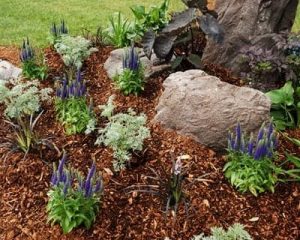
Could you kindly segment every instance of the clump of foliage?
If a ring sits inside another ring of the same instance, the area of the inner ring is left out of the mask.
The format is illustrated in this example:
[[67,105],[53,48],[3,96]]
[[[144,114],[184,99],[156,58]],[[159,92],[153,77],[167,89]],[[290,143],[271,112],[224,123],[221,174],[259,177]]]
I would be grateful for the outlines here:
[[[193,41],[194,32],[203,31],[207,36],[212,38],[218,43],[223,42],[224,33],[223,29],[218,23],[216,19],[217,15],[215,12],[207,9],[207,1],[186,1],[182,1],[187,5],[188,9],[175,14],[166,26],[156,33],[151,28],[144,34],[142,43],[145,54],[150,60],[152,52],[154,52],[158,58],[167,60],[168,62],[172,57],[176,46],[183,43],[186,45]],[[192,52],[188,52],[187,55],[180,56],[183,58],[177,59],[176,65],[178,65],[185,59],[199,69],[201,58]]]
[[2,146],[13,150],[18,149],[25,152],[25,157],[30,149],[37,149],[41,145],[54,146],[46,139],[40,139],[35,130],[35,126],[40,117],[42,112],[34,119],[34,114],[40,110],[41,104],[42,101],[49,100],[49,95],[53,90],[48,88],[40,90],[38,89],[39,83],[36,79],[35,81],[25,82],[18,81],[10,88],[6,86],[6,82],[0,80],[0,103],[4,103],[5,107],[6,107],[4,113],[7,119],[6,122],[10,124],[13,128],[13,137],[7,139],[6,144],[0,146]]
[[61,35],[61,36],[57,41],[57,42],[54,46],[56,50],[61,56],[65,65],[66,65],[67,69],[68,77],[73,79],[77,71],[81,69],[82,66],[85,59],[89,57],[91,53],[92,53],[98,50],[97,49],[90,46],[92,45],[90,41],[80,36],[74,37],[67,35]]
[[37,57],[34,51],[29,42],[28,37],[25,41],[24,39],[21,47],[20,54],[20,59],[22,63],[22,74],[25,78],[32,79],[36,79],[43,80],[46,78],[47,74],[47,67],[43,64],[41,64],[37,63]]
[[105,128],[99,130],[99,135],[95,144],[103,144],[112,148],[114,153],[113,154],[114,158],[113,165],[114,170],[117,171],[124,169],[129,162],[131,158],[131,151],[140,151],[143,149],[143,145],[144,139],[150,137],[150,132],[146,125],[146,117],[144,114],[138,115],[131,109],[128,110],[128,113],[120,113],[113,115],[114,106],[113,103],[113,97],[114,96],[110,97],[107,105],[100,107],[103,109],[102,116],[108,118],[109,122],[107,123]]
[[85,131],[87,127],[91,122],[95,122],[93,113],[91,108],[88,106],[86,96],[86,85],[83,79],[80,70],[77,74],[76,80],[68,80],[67,77],[63,79],[62,83],[56,92],[55,108],[57,113],[57,117],[63,124],[65,128],[66,134],[70,135],[72,134],[81,133]]
[[274,164],[273,159],[275,156],[275,150],[277,146],[278,139],[277,135],[273,129],[273,125],[271,122],[266,130],[264,124],[261,127],[255,140],[251,134],[250,140],[246,140],[242,132],[240,124],[236,127],[235,136],[233,133],[229,133],[228,140],[228,152],[227,157],[228,161],[224,167],[225,177],[228,178],[232,185],[236,187],[240,192],[244,193],[249,191],[255,196],[268,190],[274,193],[274,185],[279,181],[278,175],[283,174],[283,170]]
[[271,113],[274,122],[277,129],[282,130],[289,128],[295,128],[300,126],[300,87],[293,87],[293,83],[289,80],[282,88],[273,90],[266,93],[266,95],[270,98],[272,103]]
[[150,29],[151,29],[156,32],[160,30],[168,23],[169,19],[168,14],[169,4],[170,0],[164,0],[160,6],[152,6],[147,13],[145,6],[138,5],[131,7],[132,14],[133,12],[135,19],[135,24],[134,28],[135,32],[138,36],[142,37],[145,32]]
[[253,84],[260,82],[268,82],[272,81],[272,77],[275,75],[281,75],[283,78],[287,67],[283,57],[279,55],[274,55],[273,51],[260,48],[254,46],[250,46],[252,47],[244,48],[241,52],[241,62],[246,63],[250,70],[246,73],[242,73],[243,77]]
[[67,35],[69,32],[68,27],[66,25],[64,20],[63,19],[58,27],[55,22],[53,23],[50,29],[50,38],[49,36],[50,43],[54,45],[55,43],[59,42],[60,39],[62,35]]
[[107,45],[108,43],[106,30],[101,26],[97,28],[96,32],[93,32],[88,29],[83,29],[83,34],[84,38],[88,39],[91,43],[93,47],[99,47],[101,48]]
[[43,101],[51,99],[49,95],[53,90],[49,88],[39,90],[39,83],[37,80],[33,81],[21,82],[23,81],[17,81],[11,88],[6,86],[6,82],[0,80],[0,103],[4,103],[6,108],[5,107],[4,115],[10,119],[16,119],[21,117],[25,115],[30,115],[40,110],[42,100]]
[[194,236],[192,240],[252,240],[252,238],[246,230],[245,230],[243,225],[237,223],[229,227],[227,231],[222,228],[216,227],[214,227],[211,229],[212,235],[208,237],[205,237],[204,234],[199,234],[201,235]]
[[107,39],[109,43],[118,48],[125,47],[130,45],[135,36],[133,25],[128,19],[125,19],[121,12],[118,12],[111,16],[109,19],[110,26],[105,30]]
[[122,73],[114,78],[115,81],[119,89],[126,95],[132,94],[132,93],[137,95],[137,94],[141,92],[144,88],[143,86],[145,81],[144,78],[144,70],[142,65],[140,61],[138,53],[134,47],[133,45],[131,48],[126,50],[124,55],[123,58],[123,69]]
[[64,233],[68,233],[78,226],[83,225],[88,229],[90,228],[96,217],[96,214],[99,210],[99,206],[101,202],[101,198],[103,193],[103,182],[102,178],[96,174],[96,167],[94,162],[89,171],[87,176],[85,179],[79,172],[65,166],[67,156],[65,153],[60,161],[58,168],[54,166],[54,170],[51,179],[51,189],[48,193],[49,199],[47,206],[48,218],[48,222],[51,222],[52,224],[59,223],[62,228]]

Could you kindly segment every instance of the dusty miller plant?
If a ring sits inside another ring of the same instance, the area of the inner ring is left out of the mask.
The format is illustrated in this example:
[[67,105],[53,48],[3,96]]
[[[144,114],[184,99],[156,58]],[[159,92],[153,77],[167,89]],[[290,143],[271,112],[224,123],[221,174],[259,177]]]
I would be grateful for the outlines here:
[[243,225],[237,223],[229,227],[227,231],[226,232],[223,228],[217,227],[212,228],[212,235],[207,237],[204,236],[204,234],[199,234],[201,235],[194,236],[192,240],[252,240],[252,239],[248,232],[245,230]]
[[102,110],[103,108],[102,116],[107,117],[109,121],[105,128],[99,130],[99,135],[97,139],[95,144],[103,144],[112,148],[114,153],[113,154],[114,158],[113,167],[115,171],[119,171],[125,168],[127,163],[131,160],[131,151],[141,151],[143,148],[143,143],[144,139],[150,137],[150,133],[149,129],[145,126],[147,118],[144,114],[138,115],[131,109],[128,110],[128,113],[120,113],[113,115],[113,111],[114,107],[112,102],[114,97],[111,97],[108,102],[107,106],[101,106]]
[[64,63],[68,69],[68,73],[70,78],[71,78],[75,75],[76,71],[81,69],[84,60],[89,57],[91,53],[97,51],[97,48],[93,48],[92,45],[91,41],[88,40],[80,36],[74,37],[67,35],[62,35],[55,45],[54,46],[56,50],[61,56],[63,60]]
[[39,90],[39,84],[38,80],[25,82],[18,81],[10,88],[6,86],[6,82],[0,80],[0,103],[4,103],[6,108],[4,112],[5,116],[11,119],[16,119],[21,117],[25,115],[30,115],[38,111],[39,111],[41,105],[41,101],[49,100],[50,99],[49,95],[52,91],[52,89],[48,88],[43,89]]

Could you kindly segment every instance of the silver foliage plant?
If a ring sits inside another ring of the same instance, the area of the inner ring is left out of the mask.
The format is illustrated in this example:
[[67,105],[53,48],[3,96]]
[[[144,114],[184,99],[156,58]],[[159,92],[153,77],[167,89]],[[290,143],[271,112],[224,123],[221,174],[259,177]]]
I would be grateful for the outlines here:
[[98,50],[97,48],[93,48],[92,45],[91,41],[88,40],[80,36],[73,37],[68,35],[62,35],[61,37],[54,46],[56,50],[61,56],[66,66],[72,68],[76,68],[76,70],[82,69],[81,68],[84,60],[90,56],[90,54]]
[[146,125],[147,117],[143,114],[137,115],[132,109],[128,109],[128,113],[120,113],[113,115],[114,108],[113,101],[114,97],[111,96],[108,101],[107,105],[99,107],[102,109],[102,117],[107,117],[109,121],[105,128],[99,130],[99,135],[97,139],[95,144],[99,145],[103,144],[112,148],[114,153],[113,152],[114,159],[113,163],[113,167],[115,171],[119,171],[125,168],[127,163],[131,160],[131,151],[141,151],[143,148],[143,143],[144,139],[150,137],[150,132]]
[[214,227],[211,229],[212,235],[210,236],[205,237],[203,233],[199,235],[193,237],[192,240],[252,240],[252,238],[246,230],[245,230],[243,225],[238,223],[237,223],[229,227],[227,231],[222,228],[218,227]]
[[5,116],[11,119],[16,119],[26,115],[30,115],[35,113],[35,112],[39,111],[41,105],[41,101],[50,100],[49,94],[53,91],[51,88],[39,89],[39,83],[37,80],[31,81],[23,82],[19,80],[15,82],[11,88],[6,86],[6,82],[1,80],[0,81],[0,102],[5,104],[6,108],[4,112]]

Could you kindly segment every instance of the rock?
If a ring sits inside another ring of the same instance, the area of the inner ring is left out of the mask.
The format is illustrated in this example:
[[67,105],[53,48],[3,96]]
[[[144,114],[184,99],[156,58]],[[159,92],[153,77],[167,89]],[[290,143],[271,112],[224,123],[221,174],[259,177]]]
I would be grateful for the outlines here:
[[[109,57],[104,64],[104,67],[107,72],[109,78],[112,79],[123,71],[122,64],[123,66],[123,61],[124,49],[122,48],[123,49],[118,49],[114,50],[111,52]],[[150,61],[146,56],[144,56],[142,49],[138,48],[138,50],[140,57],[141,62],[145,68],[145,78],[148,78],[155,74],[160,72],[171,67],[171,65],[169,64],[160,64],[159,65],[160,61],[153,53]]]
[[16,67],[12,64],[7,61],[4,61],[0,60],[0,80],[3,80],[16,79],[21,75],[22,71],[23,70],[17,67]]
[[223,150],[227,145],[227,141],[228,129],[234,129],[238,121],[246,132],[257,132],[263,122],[270,120],[270,112],[271,102],[263,93],[257,90],[245,87],[239,87],[220,81],[217,77],[211,76],[200,70],[191,70],[184,72],[177,72],[170,75],[165,81],[163,85],[165,90],[159,100],[159,104],[156,108],[157,112],[154,121],[160,122],[164,127],[175,130],[181,134],[190,136],[197,141],[218,151]]
[[[218,21],[224,27],[225,33],[225,39],[224,43],[218,45],[211,40],[208,40],[207,46],[202,57],[204,61],[222,65],[232,70],[237,75],[244,70],[240,60],[241,60],[239,53],[243,47],[248,47],[255,46],[258,48],[267,48],[267,50],[272,50],[275,46],[277,38],[281,36],[281,33],[290,31],[293,25],[296,13],[298,2],[298,0],[278,0],[274,1],[270,0],[246,0],[242,1],[238,0],[216,0],[216,10],[219,16]],[[275,50],[274,54],[277,54]]]

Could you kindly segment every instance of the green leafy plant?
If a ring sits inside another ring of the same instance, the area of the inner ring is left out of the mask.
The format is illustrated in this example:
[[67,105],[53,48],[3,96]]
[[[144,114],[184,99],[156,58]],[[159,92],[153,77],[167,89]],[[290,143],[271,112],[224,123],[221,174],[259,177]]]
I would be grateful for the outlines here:
[[68,77],[71,79],[75,77],[77,71],[81,69],[82,66],[85,59],[89,57],[91,53],[98,51],[98,49],[97,48],[93,48],[91,42],[88,40],[80,36],[74,37],[67,35],[62,35],[57,41],[57,42],[54,46],[56,50],[61,56],[67,68]]
[[126,95],[130,94],[132,93],[137,95],[137,94],[141,92],[144,88],[143,86],[145,81],[144,78],[144,70],[139,58],[138,54],[134,47],[132,46],[131,48],[126,50],[125,55],[124,57],[123,55],[123,69],[122,73],[114,78],[115,81],[119,89]]
[[62,228],[64,233],[68,233],[78,226],[83,225],[89,229],[96,218],[96,214],[99,210],[99,206],[101,202],[101,198],[103,193],[103,181],[101,177],[96,174],[96,169],[95,162],[89,170],[87,177],[84,179],[82,175],[79,172],[65,166],[66,156],[65,153],[59,164],[58,169],[54,165],[54,170],[51,179],[51,189],[48,193],[49,199],[47,206],[48,218],[48,222],[51,222],[52,224],[59,223]]
[[109,100],[108,106],[103,106],[100,108],[104,109],[102,116],[108,117],[109,122],[107,123],[105,128],[99,130],[99,135],[95,144],[103,144],[112,148],[114,153],[113,152],[114,159],[113,166],[115,171],[119,171],[125,168],[129,162],[131,158],[131,151],[140,151],[143,149],[143,145],[144,139],[150,137],[150,132],[146,126],[146,116],[142,114],[138,116],[133,110],[129,109],[127,113],[120,113],[112,115],[114,107],[112,108],[113,96]]
[[277,129],[283,130],[289,127],[290,128],[300,127],[300,87],[294,88],[292,82],[288,81],[282,88],[269,91],[266,95],[271,99],[272,105],[271,114],[273,118],[274,123]]
[[6,86],[8,84],[4,81],[0,81],[0,103],[4,103],[6,107],[4,113],[7,118],[12,119],[17,119],[27,115],[31,115],[40,110],[42,100],[45,101],[50,99],[49,95],[52,91],[52,89],[48,88],[43,89],[39,90],[39,83],[37,80],[33,81],[22,82],[21,80],[17,80],[17,82],[12,84],[14,85],[11,88]]
[[28,38],[26,39],[28,40],[23,40],[23,42],[20,53],[20,59],[22,63],[22,75],[26,78],[31,79],[35,79],[44,80],[47,76],[47,66],[44,64],[38,64],[37,61],[37,56],[34,51],[32,47],[30,46]]
[[80,70],[77,74],[76,80],[70,80],[64,79],[61,85],[57,90],[55,103],[55,107],[59,121],[63,123],[67,135],[75,134],[84,132],[87,128],[87,127],[91,128],[90,124],[94,121],[94,116],[91,108],[87,105],[86,94],[86,87],[85,83],[82,78]]
[[118,48],[123,47],[129,46],[134,38],[135,36],[133,25],[128,19],[124,19],[123,15],[119,12],[117,13],[116,13],[112,16],[109,19],[110,26],[106,29],[107,38],[109,42],[109,43]]
[[208,237],[205,237],[204,234],[201,234],[193,237],[192,240],[252,240],[252,238],[249,234],[244,228],[244,226],[238,223],[236,223],[229,227],[227,231],[222,228],[216,227],[214,227],[211,229],[212,235]]
[[131,10],[134,15],[135,19],[135,30],[136,34],[142,37],[145,32],[150,29],[151,29],[156,32],[160,30],[167,24],[169,20],[168,16],[169,0],[164,0],[161,5],[162,6],[152,6],[148,12],[146,11],[145,6],[140,6],[142,5],[131,7]]
[[284,170],[274,164],[273,160],[278,141],[276,133],[274,132],[272,122],[266,130],[264,124],[263,124],[259,131],[259,132],[255,141],[252,135],[248,141],[247,141],[243,135],[240,124],[237,125],[235,136],[230,132],[228,139],[228,147],[227,162],[224,167],[225,177],[228,178],[232,185],[236,187],[241,193],[250,192],[255,196],[267,190],[274,192],[274,185],[280,180],[278,175],[284,174]]

